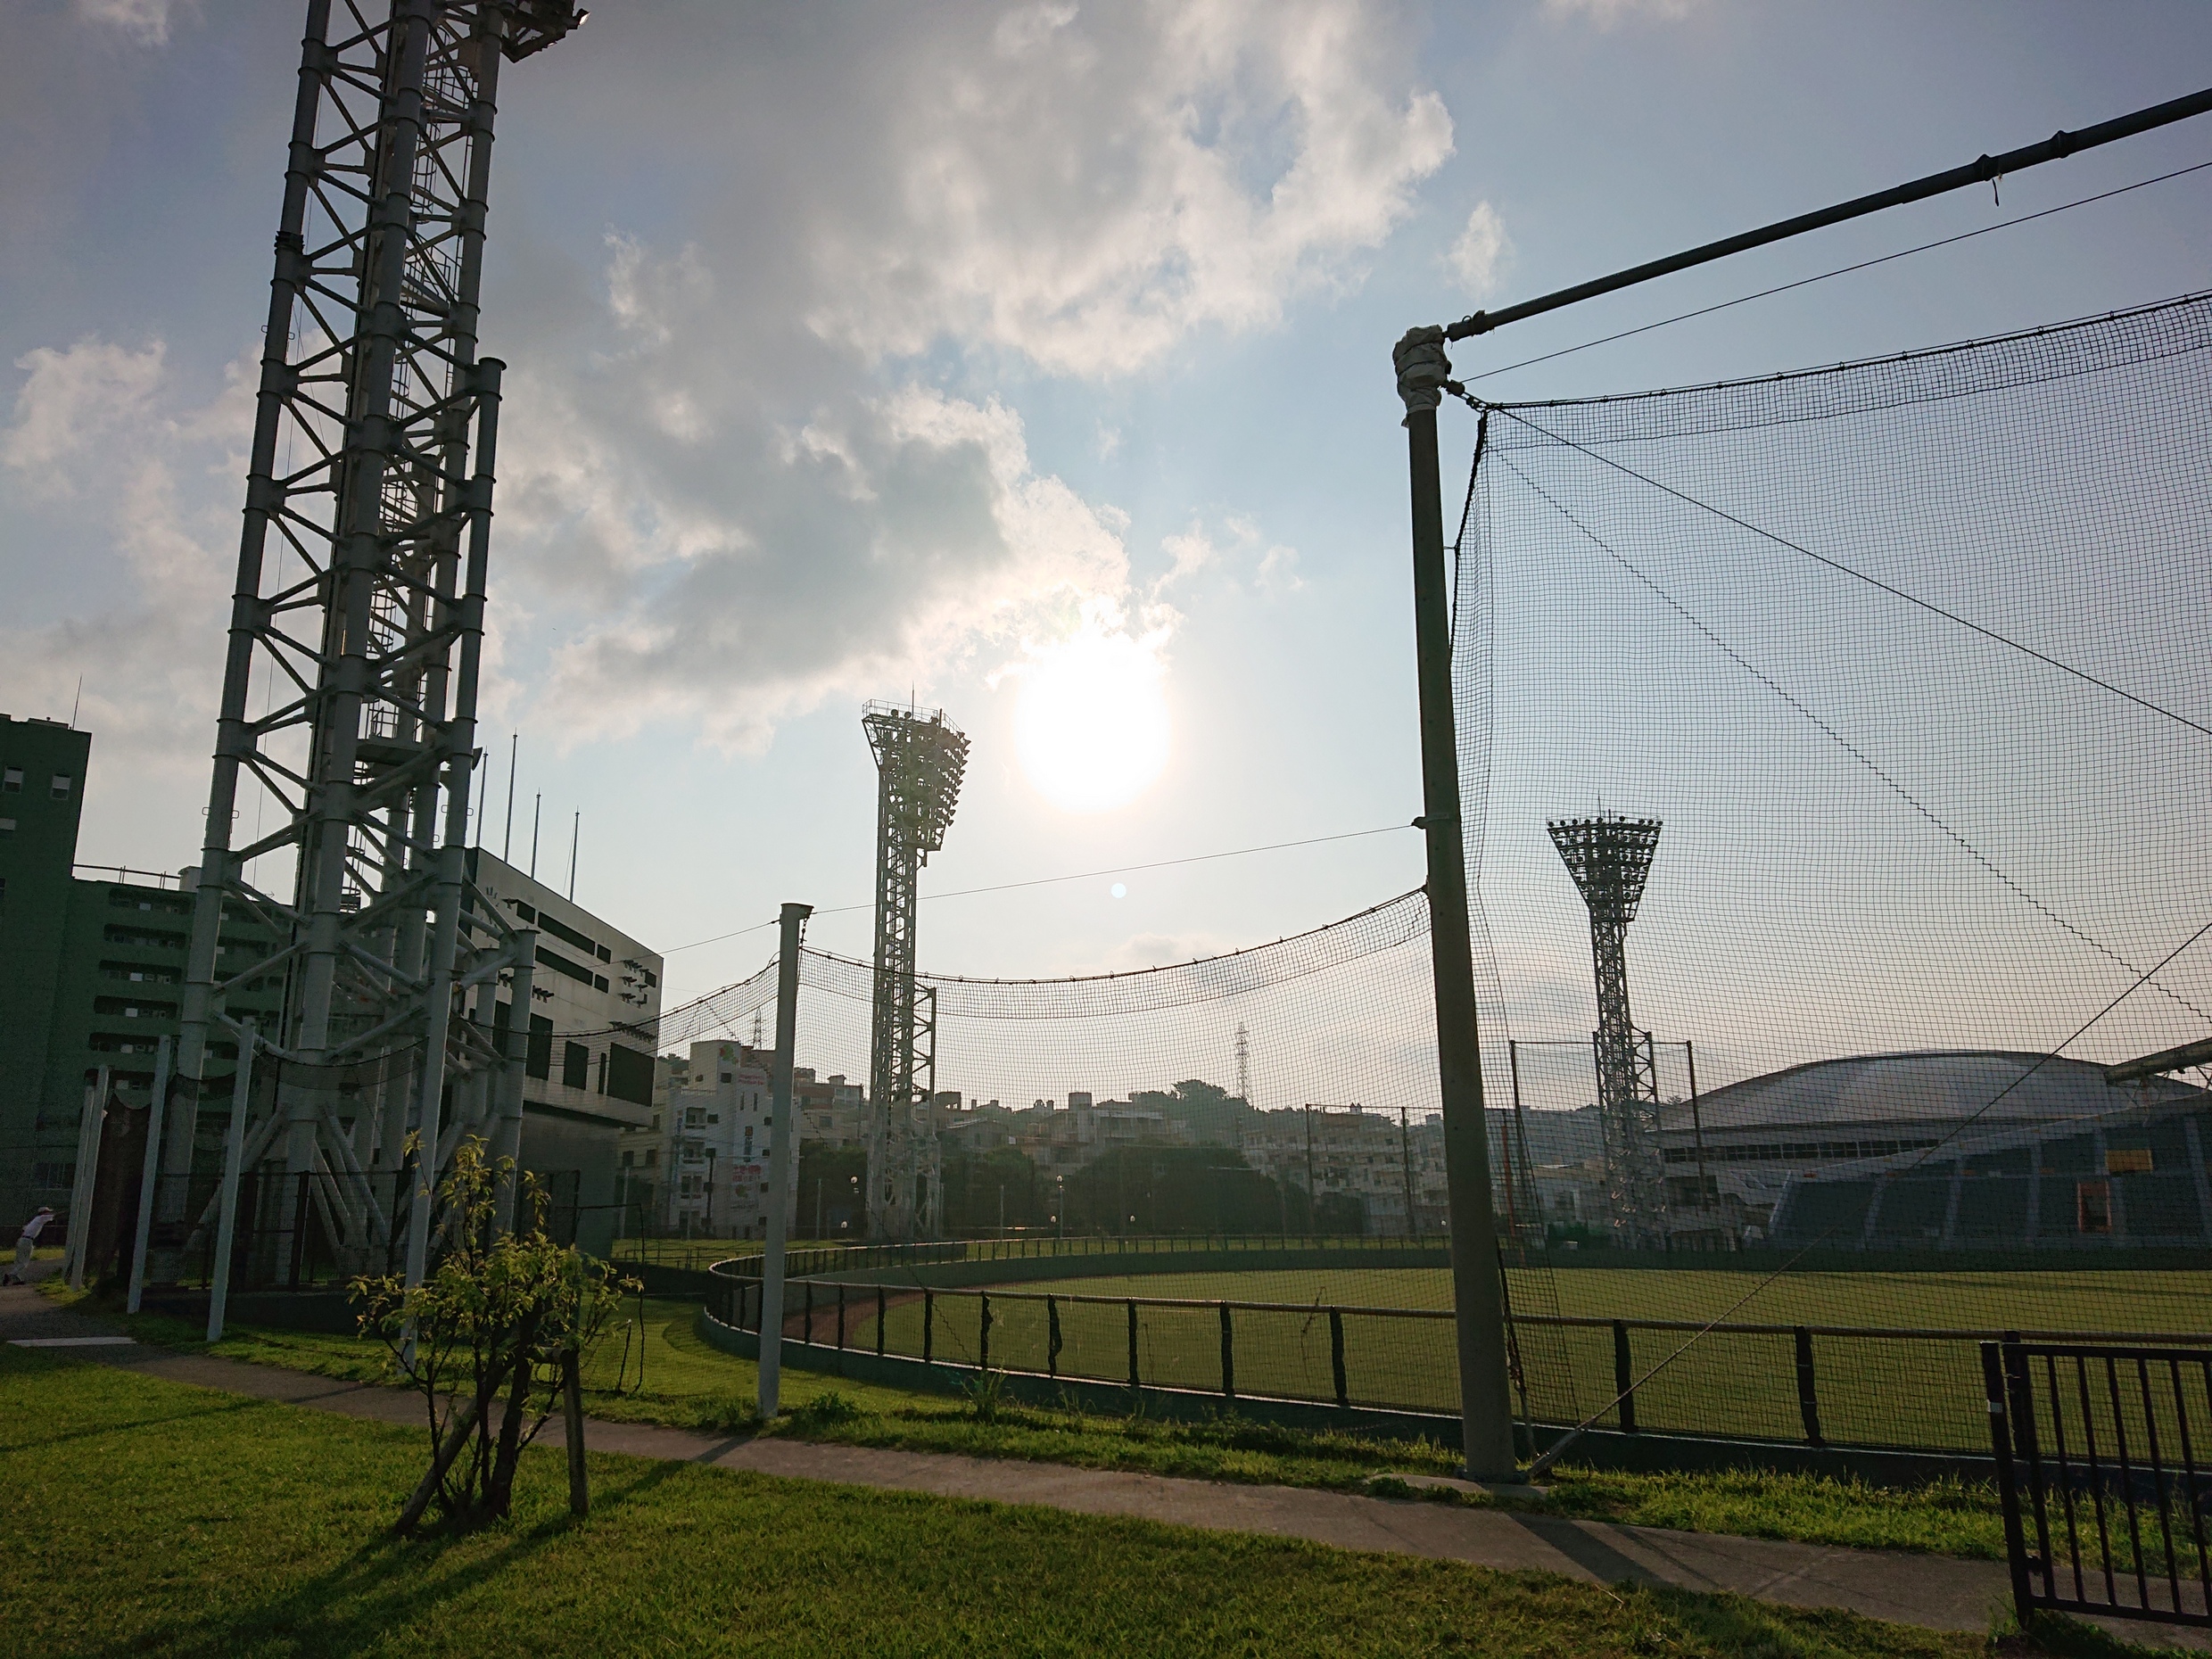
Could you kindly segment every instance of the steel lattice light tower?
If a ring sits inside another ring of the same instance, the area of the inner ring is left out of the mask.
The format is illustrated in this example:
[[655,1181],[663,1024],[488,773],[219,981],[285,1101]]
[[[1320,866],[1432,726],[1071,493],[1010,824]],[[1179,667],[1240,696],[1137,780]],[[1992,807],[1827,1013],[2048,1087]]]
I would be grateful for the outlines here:
[[1662,827],[1658,819],[1634,820],[1603,815],[1591,819],[1549,821],[1549,834],[1586,902],[1589,912],[1598,1021],[1594,1044],[1613,1225],[1625,1244],[1657,1243],[1663,1238],[1664,1193],[1661,1178],[1655,1070],[1648,1036],[1639,1036],[1631,1021],[1626,979],[1624,946],[1627,929],[1636,914]]
[[[522,1042],[506,1058],[491,1033],[506,1012],[526,1032],[535,935],[513,928],[467,879],[466,854],[501,364],[477,357],[478,297],[499,69],[559,40],[583,20],[573,0],[310,0],[270,301],[207,821],[182,1011],[179,1072],[195,1088],[212,1046],[244,1036],[225,1007],[234,991],[282,980],[283,1015],[253,1047],[279,1064],[276,1107],[246,1135],[245,1165],[276,1155],[312,1186],[316,1206],[340,1251],[383,1252],[403,1226],[410,1278],[424,1270],[432,1179],[463,1133],[474,1129],[511,1156],[519,1143]],[[425,1146],[406,1223],[363,1171],[398,1168],[407,1135],[419,1128]],[[242,777],[258,780],[279,821],[247,846],[233,846]],[[245,960],[220,939],[224,914],[257,918],[280,944]],[[178,1112],[163,1157],[166,1174],[189,1174],[195,1112]],[[187,1216],[179,1179],[164,1194],[170,1269]],[[249,874],[273,863],[274,882]]]
[[929,854],[940,849],[955,812],[970,743],[939,710],[923,712],[873,701],[864,708],[863,724],[879,768],[879,844],[869,1108],[867,1224],[871,1239],[909,1239],[939,1230],[939,1192],[934,1114],[926,1110],[934,1084],[936,999],[926,988],[918,995],[915,970],[915,917],[919,874]]

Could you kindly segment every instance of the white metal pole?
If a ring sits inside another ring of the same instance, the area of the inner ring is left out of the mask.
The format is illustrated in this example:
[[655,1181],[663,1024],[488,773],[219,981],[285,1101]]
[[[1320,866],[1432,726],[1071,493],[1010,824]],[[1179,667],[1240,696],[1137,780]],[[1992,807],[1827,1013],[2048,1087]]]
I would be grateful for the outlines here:
[[773,1419],[779,1407],[786,1239],[789,1217],[788,1188],[796,1155],[792,1094],[799,961],[804,920],[813,912],[810,905],[788,903],[781,906],[778,986],[776,1048],[772,1060],[769,1200],[766,1220],[759,1335],[759,1413],[763,1421]]
[[160,1169],[166,1102],[171,1071],[173,1038],[165,1035],[159,1041],[143,1163],[143,1170],[126,1311],[135,1314],[140,1311],[152,1218]]
[[110,1088],[110,1069],[103,1065],[97,1069],[96,1081],[89,1086],[81,1113],[78,1160],[74,1176],[64,1267],[70,1290],[82,1290],[86,1272],[91,1217],[96,1189],[98,1163],[103,1137],[104,1113]]
[[235,1237],[238,1192],[257,1034],[251,1019],[243,1028],[235,1074],[230,1125],[227,1131],[206,1341],[213,1344],[223,1335]]

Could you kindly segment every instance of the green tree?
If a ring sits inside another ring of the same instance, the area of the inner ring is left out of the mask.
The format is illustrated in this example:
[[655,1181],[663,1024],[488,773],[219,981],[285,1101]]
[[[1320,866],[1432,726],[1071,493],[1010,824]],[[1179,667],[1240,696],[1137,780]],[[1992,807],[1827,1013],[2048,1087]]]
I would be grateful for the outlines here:
[[438,1192],[442,1247],[424,1283],[409,1290],[399,1275],[362,1276],[351,1284],[362,1331],[385,1341],[399,1371],[426,1402],[432,1465],[400,1519],[399,1530],[409,1531],[431,1503],[465,1526],[503,1517],[508,1511],[518,1457],[552,1415],[563,1390],[636,1282],[552,1239],[546,1229],[546,1195],[532,1175],[519,1173],[517,1226],[508,1231],[495,1226],[499,1187],[518,1178],[511,1159],[492,1163],[481,1139],[464,1140]]

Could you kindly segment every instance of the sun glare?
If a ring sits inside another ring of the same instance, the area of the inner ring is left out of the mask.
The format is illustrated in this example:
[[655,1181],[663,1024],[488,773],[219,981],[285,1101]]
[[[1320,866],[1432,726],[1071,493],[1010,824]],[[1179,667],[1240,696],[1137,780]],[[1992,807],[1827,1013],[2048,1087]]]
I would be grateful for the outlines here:
[[1028,782],[1055,805],[1074,813],[1094,813],[1126,805],[1157,779],[1168,756],[1170,729],[1159,656],[1146,643],[1124,634],[1087,631],[1043,652],[1024,672],[1013,719],[1017,755]]

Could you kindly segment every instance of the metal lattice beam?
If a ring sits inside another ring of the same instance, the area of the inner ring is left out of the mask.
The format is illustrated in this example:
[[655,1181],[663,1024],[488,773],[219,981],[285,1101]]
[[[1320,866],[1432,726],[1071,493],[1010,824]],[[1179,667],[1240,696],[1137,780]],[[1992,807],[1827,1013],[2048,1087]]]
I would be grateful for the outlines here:
[[[535,936],[513,928],[466,879],[466,851],[501,367],[477,356],[478,298],[499,68],[557,40],[582,20],[572,0],[310,1],[276,251],[180,1036],[179,1071],[193,1085],[243,1035],[227,1008],[233,994],[282,980],[282,1016],[258,1040],[281,1077],[275,1111],[248,1139],[297,1175],[310,1175],[341,1250],[388,1249],[397,1216],[380,1212],[362,1170],[399,1168],[407,1136],[419,1132],[424,1150],[407,1238],[409,1275],[422,1273],[428,1226],[427,1185],[467,1127],[511,1156],[519,1142],[521,1043],[509,1059],[494,1031],[501,987],[526,1031]],[[243,957],[221,937],[224,915],[252,917],[277,944]],[[234,846],[242,789],[257,784],[275,826]],[[164,1168],[189,1172],[194,1113],[181,1112]]]
[[1613,1226],[1622,1244],[1655,1243],[1663,1234],[1665,1205],[1659,1151],[1655,1065],[1649,1035],[1638,1033],[1632,1024],[1626,978],[1624,939],[1640,901],[1662,826],[1656,819],[1633,820],[1602,815],[1594,819],[1551,821],[1548,827],[1555,845],[1584,898],[1589,913],[1598,1023],[1593,1040]]
[[935,995],[915,981],[915,921],[919,874],[929,854],[940,849],[955,812],[969,748],[968,739],[937,710],[925,712],[872,702],[864,708],[863,724],[879,768],[879,838],[868,1134],[867,1224],[871,1239],[909,1239],[936,1232],[939,1227],[941,1180],[930,1097],[935,1077]]

